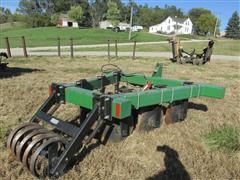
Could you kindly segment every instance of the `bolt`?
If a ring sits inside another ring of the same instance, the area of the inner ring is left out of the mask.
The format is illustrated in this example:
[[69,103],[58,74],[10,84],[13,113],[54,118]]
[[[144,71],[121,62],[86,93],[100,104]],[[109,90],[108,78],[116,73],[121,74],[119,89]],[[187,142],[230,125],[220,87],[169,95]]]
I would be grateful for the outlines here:
[[68,158],[65,158],[65,161],[68,161]]

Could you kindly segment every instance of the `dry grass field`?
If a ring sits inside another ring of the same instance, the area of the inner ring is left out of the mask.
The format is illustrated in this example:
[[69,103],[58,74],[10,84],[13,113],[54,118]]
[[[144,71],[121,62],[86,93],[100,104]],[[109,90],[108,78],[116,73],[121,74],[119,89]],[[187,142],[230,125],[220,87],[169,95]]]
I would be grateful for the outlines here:
[[[141,133],[136,131],[125,140],[119,143],[109,143],[105,146],[101,145],[93,149],[80,163],[75,165],[71,170],[64,175],[61,179],[173,179],[179,179],[180,175],[184,179],[195,179],[199,180],[214,179],[224,180],[227,179],[240,179],[240,152],[236,151],[231,153],[221,150],[213,150],[209,148],[204,137],[214,129],[225,126],[240,128],[240,64],[236,61],[221,61],[215,60],[203,66],[199,66],[174,64],[168,60],[162,59],[151,59],[143,58],[133,61],[126,58],[121,58],[118,60],[112,60],[111,63],[115,63],[127,72],[139,72],[147,74],[151,74],[155,64],[158,62],[164,63],[164,68],[163,76],[168,77],[221,85],[226,87],[226,94],[225,98],[221,100],[205,98],[191,99],[192,104],[188,112],[188,116],[186,120],[180,123],[169,125],[164,124],[159,128],[147,133]],[[22,165],[9,153],[5,146],[6,136],[13,127],[18,124],[27,121],[48,96],[48,85],[52,82],[73,82],[82,78],[92,77],[100,73],[100,66],[108,62],[106,58],[94,58],[80,57],[76,59],[51,57],[52,58],[40,57],[28,58],[30,59],[16,58],[11,59],[9,72],[0,72],[0,121],[1,125],[0,144],[0,179],[34,179],[28,171],[24,169]],[[73,108],[66,115],[73,115]]]

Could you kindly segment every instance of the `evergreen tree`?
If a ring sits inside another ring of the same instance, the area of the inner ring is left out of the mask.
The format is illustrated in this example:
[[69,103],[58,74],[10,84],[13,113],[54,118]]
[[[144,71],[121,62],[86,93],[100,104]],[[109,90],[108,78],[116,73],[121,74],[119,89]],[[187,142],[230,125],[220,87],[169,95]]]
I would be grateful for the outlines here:
[[239,39],[240,39],[240,21],[239,16],[236,10],[232,15],[232,16],[229,20],[226,30],[226,37],[230,38]]

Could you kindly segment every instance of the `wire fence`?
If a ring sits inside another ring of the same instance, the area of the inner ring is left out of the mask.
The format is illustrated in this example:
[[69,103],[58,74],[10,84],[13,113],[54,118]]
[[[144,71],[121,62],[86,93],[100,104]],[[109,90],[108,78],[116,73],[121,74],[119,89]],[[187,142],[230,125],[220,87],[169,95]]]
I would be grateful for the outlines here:
[[[68,38],[62,38],[58,37],[54,38],[46,38],[41,41],[40,42],[38,37],[38,39],[34,38],[28,38],[24,36],[9,36],[1,39],[1,44],[0,48],[2,49],[6,49],[8,56],[11,57],[15,55],[13,54],[12,53],[12,48],[18,48],[22,49],[22,56],[26,57],[30,56],[27,50],[28,47],[40,47],[41,53],[45,50],[41,50],[41,47],[55,47],[57,48],[52,50],[57,51],[57,56],[61,57],[62,51],[62,46],[64,46],[64,51],[65,51],[67,46],[69,51],[70,51],[70,55],[73,59],[74,55],[74,51],[79,51],[79,47],[78,49],[74,48],[75,46],[80,45],[82,44],[80,43],[82,38],[72,38],[74,37]],[[113,50],[116,57],[114,58],[118,59],[118,45],[119,41],[115,39],[116,40],[112,40],[108,39],[108,40],[99,43],[104,45],[100,47],[107,47],[102,51],[107,51],[108,57],[109,61],[110,60],[112,56],[110,55]],[[132,59],[134,60],[136,57],[136,52],[137,42],[135,39],[134,41],[130,41],[128,42],[131,47],[132,44]],[[36,39],[38,43],[36,45]]]

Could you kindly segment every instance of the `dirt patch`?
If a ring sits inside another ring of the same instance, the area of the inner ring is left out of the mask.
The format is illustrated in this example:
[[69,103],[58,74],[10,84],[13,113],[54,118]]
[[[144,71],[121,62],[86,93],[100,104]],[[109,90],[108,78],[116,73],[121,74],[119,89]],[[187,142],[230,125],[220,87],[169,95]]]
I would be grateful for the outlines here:
[[[174,64],[165,59],[153,59],[143,58],[133,61],[129,59],[121,58],[110,63],[115,63],[125,71],[151,74],[155,64],[158,62],[163,62],[165,68],[163,73],[165,77],[190,79],[197,82],[211,83],[225,86],[227,88],[226,92],[226,96],[223,100],[219,100],[204,98],[192,99],[193,104],[189,110],[187,119],[184,122],[172,125],[165,125],[148,133],[135,132],[124,141],[119,143],[110,143],[105,146],[101,145],[93,149],[80,163],[75,165],[72,170],[63,176],[62,179],[151,179],[162,177],[175,178],[171,175],[176,173],[180,177],[195,179],[240,179],[240,152],[230,156],[226,153],[218,151],[210,151],[204,144],[201,139],[202,135],[209,132],[212,128],[224,125],[240,126],[240,115],[239,111],[240,107],[239,70],[240,66],[239,62],[233,61],[214,61],[203,66],[198,66]],[[80,57],[75,59],[63,58],[55,58],[38,57],[26,59],[16,58],[11,61],[9,66],[13,68],[30,69],[38,69],[35,71],[29,71],[14,76],[0,77],[0,107],[1,139],[0,149],[1,153],[0,158],[0,176],[3,179],[33,179],[29,172],[22,167],[8,152],[4,145],[5,141],[5,136],[12,127],[22,122],[28,121],[33,114],[42,103],[48,97],[48,85],[52,82],[74,82],[80,79],[94,76],[98,74],[97,69],[108,62],[106,58],[94,58]],[[70,117],[75,110],[73,107],[65,116]]]

